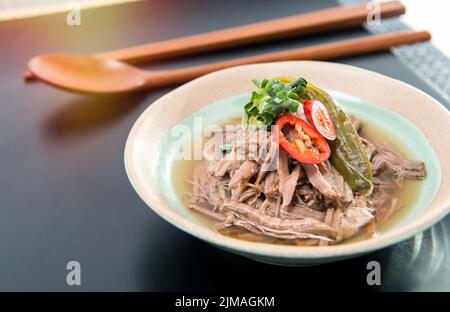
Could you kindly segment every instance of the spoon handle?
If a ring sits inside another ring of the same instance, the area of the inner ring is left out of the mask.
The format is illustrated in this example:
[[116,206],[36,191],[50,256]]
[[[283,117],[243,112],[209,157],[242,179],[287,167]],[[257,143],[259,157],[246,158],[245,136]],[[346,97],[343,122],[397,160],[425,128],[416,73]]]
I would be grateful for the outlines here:
[[360,38],[340,41],[296,49],[265,54],[226,61],[182,69],[163,71],[156,71],[148,72],[147,81],[144,88],[162,87],[185,82],[206,74],[219,70],[235,66],[256,63],[297,60],[327,60],[384,51],[388,51],[392,47],[427,41],[431,39],[431,33],[424,31],[419,31],[415,32],[402,32],[371,36],[367,36]]

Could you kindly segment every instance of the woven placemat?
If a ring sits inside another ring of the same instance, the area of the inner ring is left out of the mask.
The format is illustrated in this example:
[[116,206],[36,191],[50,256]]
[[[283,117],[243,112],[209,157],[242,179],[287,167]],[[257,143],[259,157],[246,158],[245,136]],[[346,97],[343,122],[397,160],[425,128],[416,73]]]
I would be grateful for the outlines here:
[[[411,70],[422,79],[440,95],[447,101],[443,103],[450,111],[450,61],[445,54],[439,50],[430,42],[425,42],[406,46],[403,46],[391,49],[392,53]],[[366,30],[371,33],[376,34],[412,30],[409,26],[404,23],[398,18],[391,18],[382,21],[378,24],[372,23],[363,25]],[[369,1],[361,0],[337,0],[342,5],[347,5],[359,3],[366,3]]]

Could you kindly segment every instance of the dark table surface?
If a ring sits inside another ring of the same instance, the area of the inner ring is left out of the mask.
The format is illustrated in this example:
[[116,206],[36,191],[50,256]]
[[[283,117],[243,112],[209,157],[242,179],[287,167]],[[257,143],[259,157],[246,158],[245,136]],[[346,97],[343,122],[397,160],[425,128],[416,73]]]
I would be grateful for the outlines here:
[[[314,267],[298,268],[277,267],[259,263],[217,249],[186,234],[163,221],[138,198],[128,181],[123,164],[123,150],[128,133],[137,117],[156,99],[171,89],[165,89],[143,94],[109,97],[95,97],[76,95],[53,89],[41,83],[26,84],[20,79],[27,60],[35,54],[54,52],[93,53],[257,21],[315,10],[336,5],[334,1],[275,1],[212,1],[206,0],[184,1],[148,1],[81,11],[81,26],[67,26],[65,13],[0,23],[0,173],[0,291],[107,291],[268,290],[326,288],[381,290],[450,290],[449,232],[450,221],[448,217],[423,234],[390,248],[351,260]],[[151,69],[190,65],[339,39],[365,35],[365,30],[357,29],[327,35],[293,39],[231,50],[146,66]],[[443,102],[425,83],[390,53],[381,53],[368,56],[348,58],[337,61],[376,71],[412,84]],[[82,286],[71,287],[66,284],[66,263],[72,259],[81,263]],[[369,287],[366,283],[367,263],[372,260],[380,261],[382,271],[382,285]]]

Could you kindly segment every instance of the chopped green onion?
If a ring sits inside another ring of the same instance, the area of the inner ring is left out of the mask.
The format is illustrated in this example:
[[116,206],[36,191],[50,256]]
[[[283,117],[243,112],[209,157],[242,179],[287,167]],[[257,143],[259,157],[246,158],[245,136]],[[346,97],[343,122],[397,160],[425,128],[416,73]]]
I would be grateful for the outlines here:
[[298,110],[300,102],[298,96],[306,92],[307,81],[303,78],[299,78],[291,83],[284,83],[283,81],[276,79],[265,79],[261,81],[256,79],[251,80],[259,90],[252,92],[249,102],[245,104],[244,108],[245,114],[243,120],[243,124],[245,128],[251,127],[258,128],[266,127],[271,125],[279,115],[289,112],[294,113]]
[[220,149],[223,154],[227,154],[232,151],[233,145],[234,144],[223,144],[219,146]]

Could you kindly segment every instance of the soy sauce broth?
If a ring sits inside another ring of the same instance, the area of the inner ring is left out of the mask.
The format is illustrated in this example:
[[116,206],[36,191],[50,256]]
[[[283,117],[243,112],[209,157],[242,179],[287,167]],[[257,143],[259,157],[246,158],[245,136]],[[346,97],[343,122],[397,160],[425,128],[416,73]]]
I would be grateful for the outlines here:
[[[187,181],[192,181],[194,168],[204,160],[179,160],[174,166],[172,173],[172,181],[174,181],[175,191],[179,199],[190,212],[197,221],[207,227],[212,228],[217,221],[203,215],[188,208],[189,202],[189,193],[192,192],[192,184]],[[377,224],[376,227],[377,234],[383,234],[400,222],[408,213],[419,196],[422,184],[420,180],[407,180],[405,179],[401,188],[396,189],[391,192],[392,197],[397,197],[402,207],[392,214],[387,221],[382,224]],[[401,155],[407,158],[412,158],[408,149],[404,144],[395,140],[391,135],[375,125],[369,122],[361,120],[362,124],[362,135],[377,144],[384,144]],[[292,245],[297,245],[296,241],[292,241],[268,237],[246,232],[244,235],[240,234],[230,234],[229,236],[250,241],[275,244]],[[362,228],[361,232],[352,237],[345,240],[339,244],[345,244],[364,240],[368,238],[368,232]],[[222,126],[229,125],[238,125],[242,122],[240,118],[234,118],[223,121]]]

